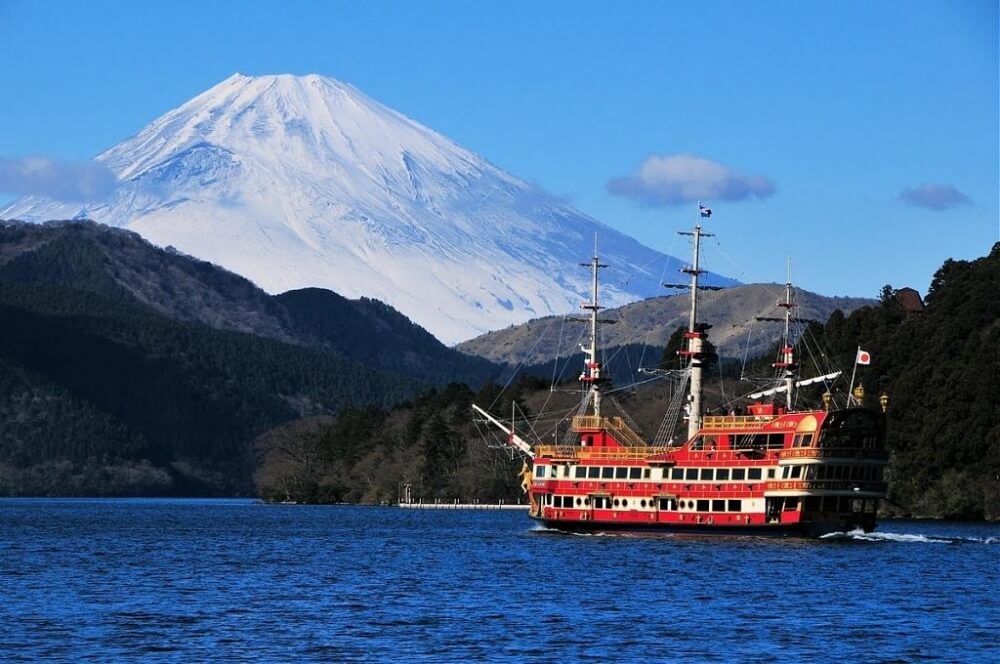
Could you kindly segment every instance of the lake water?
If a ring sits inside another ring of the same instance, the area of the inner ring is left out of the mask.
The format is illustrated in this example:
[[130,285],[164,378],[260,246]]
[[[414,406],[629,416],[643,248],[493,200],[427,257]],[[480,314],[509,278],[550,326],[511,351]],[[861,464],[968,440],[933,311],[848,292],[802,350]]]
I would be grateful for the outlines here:
[[523,512],[416,511],[395,508],[274,506],[239,500],[108,500],[0,499],[0,661],[30,660],[271,661],[683,661],[751,662],[840,660],[845,662],[1000,661],[1000,528],[994,525],[895,521],[883,523],[877,535],[846,534],[822,540],[671,536],[578,536],[538,530]]

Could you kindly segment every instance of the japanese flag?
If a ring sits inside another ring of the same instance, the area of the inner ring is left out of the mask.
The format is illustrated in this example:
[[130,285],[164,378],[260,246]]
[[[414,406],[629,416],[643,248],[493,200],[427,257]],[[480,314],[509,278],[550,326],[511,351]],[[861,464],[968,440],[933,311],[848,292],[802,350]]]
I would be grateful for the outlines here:
[[857,354],[856,360],[856,364],[861,365],[871,365],[871,354],[867,351],[861,350],[859,347]]

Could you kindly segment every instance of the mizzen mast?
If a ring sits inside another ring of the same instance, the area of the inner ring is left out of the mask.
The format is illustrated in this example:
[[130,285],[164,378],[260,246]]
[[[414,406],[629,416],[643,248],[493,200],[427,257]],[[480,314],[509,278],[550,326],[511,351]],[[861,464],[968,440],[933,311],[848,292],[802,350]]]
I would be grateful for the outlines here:
[[789,261],[789,276],[785,285],[785,300],[777,302],[777,306],[784,309],[784,326],[782,346],[778,361],[773,364],[774,368],[782,370],[782,374],[786,395],[786,404],[789,411],[793,409],[794,395],[794,390],[796,386],[796,373],[797,365],[794,354],[794,348],[791,341],[791,326],[792,310],[796,305],[792,300],[792,286],[790,276],[790,258]]

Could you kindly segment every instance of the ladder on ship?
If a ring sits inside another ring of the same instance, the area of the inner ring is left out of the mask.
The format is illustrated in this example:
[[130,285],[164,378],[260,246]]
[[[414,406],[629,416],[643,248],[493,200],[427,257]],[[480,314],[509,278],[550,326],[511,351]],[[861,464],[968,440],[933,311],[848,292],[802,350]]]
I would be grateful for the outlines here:
[[690,367],[684,373],[680,381],[675,387],[674,395],[653,441],[653,447],[661,447],[671,445],[673,441],[673,437],[683,404],[687,399],[686,388],[691,376]]

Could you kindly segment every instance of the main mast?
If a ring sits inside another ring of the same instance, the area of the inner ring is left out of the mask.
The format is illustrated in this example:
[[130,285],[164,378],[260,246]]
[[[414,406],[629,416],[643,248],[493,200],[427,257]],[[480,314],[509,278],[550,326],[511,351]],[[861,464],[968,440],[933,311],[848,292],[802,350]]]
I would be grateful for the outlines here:
[[698,330],[697,312],[699,285],[698,286],[699,275],[704,271],[700,269],[700,241],[703,236],[711,238],[712,234],[703,233],[700,223],[701,218],[710,218],[712,210],[699,203],[699,218],[692,232],[680,232],[679,234],[693,236],[693,251],[692,266],[681,271],[691,275],[691,301],[688,330],[685,336],[687,342],[685,350],[680,353],[690,358],[690,374],[688,416],[688,439],[694,437],[702,426],[702,385],[704,334]]

